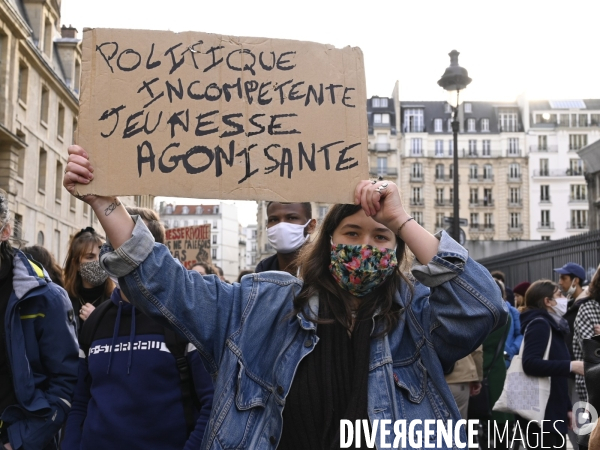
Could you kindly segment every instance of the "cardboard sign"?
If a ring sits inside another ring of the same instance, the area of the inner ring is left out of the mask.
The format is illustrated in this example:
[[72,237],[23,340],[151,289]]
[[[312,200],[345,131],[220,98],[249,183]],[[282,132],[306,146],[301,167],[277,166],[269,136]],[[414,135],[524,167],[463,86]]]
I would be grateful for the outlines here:
[[169,249],[173,257],[180,260],[186,269],[191,269],[197,262],[211,263],[211,244],[210,246],[211,231],[210,224],[186,227],[169,229],[165,230],[165,244]]
[[337,49],[329,45],[289,40],[223,36],[205,33],[104,29],[88,29],[84,31],[78,144],[85,148],[95,169],[95,180],[87,186],[79,186],[79,194],[120,195],[152,195],[207,198],[291,201],[352,202],[354,186],[368,175],[366,96],[363,56],[359,48]]

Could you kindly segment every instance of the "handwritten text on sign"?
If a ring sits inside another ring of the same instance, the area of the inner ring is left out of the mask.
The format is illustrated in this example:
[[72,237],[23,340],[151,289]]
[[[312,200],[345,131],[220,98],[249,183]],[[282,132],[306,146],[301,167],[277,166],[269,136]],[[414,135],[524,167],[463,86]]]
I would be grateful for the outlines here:
[[313,200],[336,202],[352,200],[352,189],[358,180],[368,178],[366,99],[362,53],[355,48],[336,49],[326,45],[298,41],[227,37],[202,33],[180,33],[128,30],[93,29],[84,31],[82,84],[79,141],[92,156],[97,178],[85,193],[138,195],[147,194],[220,198],[300,201]]
[[198,262],[211,263],[210,245],[211,231],[210,224],[203,225],[169,229],[165,231],[165,243],[169,249],[173,257],[180,260],[187,269],[191,269]]

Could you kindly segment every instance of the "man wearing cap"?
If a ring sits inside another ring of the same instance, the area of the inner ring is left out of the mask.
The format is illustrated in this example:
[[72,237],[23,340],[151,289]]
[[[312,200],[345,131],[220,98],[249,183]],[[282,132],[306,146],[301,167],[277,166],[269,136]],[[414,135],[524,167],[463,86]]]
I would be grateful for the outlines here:
[[[568,323],[571,333],[565,336],[565,341],[570,352],[572,361],[579,360],[574,353],[573,346],[573,333],[575,320],[582,301],[587,296],[582,287],[586,277],[586,273],[583,267],[573,262],[569,262],[560,268],[554,269],[555,272],[559,274],[559,286],[568,299],[567,310],[564,316]],[[570,394],[572,403],[576,403],[580,400],[578,392],[576,388],[575,381],[571,376],[568,381]],[[569,438],[575,450],[578,448],[576,439],[572,431],[569,431]]]

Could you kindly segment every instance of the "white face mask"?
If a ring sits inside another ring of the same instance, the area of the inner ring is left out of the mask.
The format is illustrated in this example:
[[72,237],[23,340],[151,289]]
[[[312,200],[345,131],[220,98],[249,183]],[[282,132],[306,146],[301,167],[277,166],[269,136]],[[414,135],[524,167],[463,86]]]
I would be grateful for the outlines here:
[[563,317],[567,311],[568,300],[565,298],[559,298],[554,300],[558,303],[554,306],[552,306],[554,313],[561,317]]
[[573,282],[569,288],[566,293],[567,298],[568,297],[572,296],[575,292],[576,290],[576,286],[574,282]]
[[305,225],[301,225],[285,222],[281,222],[274,226],[267,228],[267,235],[270,245],[279,253],[291,253],[298,249],[305,243],[309,236],[304,234],[304,229],[311,221],[310,219]]

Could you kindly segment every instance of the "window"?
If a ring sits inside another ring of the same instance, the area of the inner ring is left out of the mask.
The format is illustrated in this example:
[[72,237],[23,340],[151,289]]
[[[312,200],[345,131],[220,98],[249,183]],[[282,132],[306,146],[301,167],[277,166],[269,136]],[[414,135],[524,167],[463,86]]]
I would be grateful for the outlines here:
[[411,141],[411,152],[412,156],[422,156],[422,139],[420,138],[412,138]]
[[468,143],[469,152],[468,155],[471,156],[477,156],[477,140],[469,140]]
[[49,89],[44,85],[42,87],[41,96],[40,119],[45,126],[48,122],[49,106]]
[[62,138],[64,134],[65,107],[61,104],[60,103],[58,107],[57,128],[57,137]]
[[452,125],[453,119],[448,119],[447,122],[447,130],[448,132],[452,132],[453,131],[452,129]]
[[412,166],[412,172],[411,174],[412,178],[422,178],[423,174],[422,168],[422,164],[420,163],[413,163]]
[[424,132],[424,124],[423,109],[406,109],[404,116],[404,132]]
[[471,180],[472,179],[477,179],[478,177],[478,165],[476,164],[471,164],[469,170]]
[[17,173],[18,177],[22,178],[24,177],[25,161],[26,148],[22,148],[18,150],[18,156]]
[[212,259],[213,261],[217,259],[217,249],[213,249],[215,248],[211,249],[211,253]]
[[577,150],[587,146],[587,135],[583,134],[576,134],[574,135],[569,135],[569,150]]
[[372,107],[377,108],[381,106],[380,98],[372,98]]
[[70,205],[69,207],[71,212],[75,212],[76,210],[77,200],[74,196],[70,195],[69,194],[70,201]]
[[519,204],[520,202],[521,197],[520,192],[520,188],[510,188],[509,193],[509,202],[512,204]]
[[475,228],[478,226],[479,222],[479,213],[470,213],[470,221],[471,227]]
[[467,113],[472,113],[472,104],[470,103],[464,103],[464,112]]
[[587,200],[587,185],[571,185],[570,188],[571,193],[570,198],[573,201],[582,201]]
[[412,196],[413,204],[418,205],[422,204],[423,199],[422,196],[422,188],[420,187],[416,187],[412,188]]
[[541,236],[541,240],[544,241],[549,241],[551,240],[550,236],[546,236],[548,235],[545,236]]
[[38,178],[38,189],[41,193],[45,193],[46,184],[47,158],[47,153],[45,149],[40,149],[39,154]]
[[46,55],[51,56],[52,48],[52,23],[48,20],[45,21],[44,30],[44,45],[43,50]]
[[390,119],[389,114],[374,114],[374,124],[388,124],[390,123]]
[[454,147],[454,143],[453,139],[448,140],[449,156],[453,156]]
[[444,225],[444,213],[436,213],[436,222],[435,226],[438,227],[443,227]]
[[388,107],[388,99],[386,98],[380,98],[380,104],[382,108],[384,108]]
[[75,70],[74,89],[76,93],[79,93],[80,87],[80,80],[81,66],[79,60],[75,60]]
[[63,174],[63,164],[58,160],[56,164],[55,181],[55,202],[60,203],[62,199],[63,188],[62,184]]
[[54,255],[57,261],[61,260],[60,248],[61,250],[61,235],[60,231],[55,229],[54,232]]
[[546,227],[546,228],[550,227],[550,210],[541,210],[541,218],[540,227]]
[[212,237],[212,244],[217,244],[217,238],[218,238],[217,234],[213,234]]
[[491,156],[491,140],[483,140],[482,143],[482,156]]
[[444,203],[444,188],[436,188],[436,202],[441,205]]
[[26,63],[21,60],[19,63],[18,84],[18,99],[22,101],[23,103],[27,103],[28,77],[28,67]]
[[583,160],[579,159],[570,159],[570,167],[568,173],[568,175],[576,176],[580,176],[583,175],[584,169],[584,167]]
[[445,113],[452,113],[452,106],[448,103],[446,103],[445,106]]
[[422,226],[424,226],[423,217],[423,213],[419,211],[418,212],[414,212],[411,214],[415,221],[421,225]]
[[588,228],[587,219],[587,210],[571,210],[571,221],[570,228],[579,229]]
[[508,155],[511,156],[517,156],[520,154],[519,149],[519,139],[517,138],[509,138],[508,141]]
[[14,221],[13,236],[14,240],[20,240],[22,237],[23,221],[23,217],[19,214],[15,214],[14,217]]
[[212,228],[215,229],[218,227],[218,222],[217,220],[213,220]]
[[44,233],[41,231],[39,231],[37,235],[37,237],[36,244],[39,246],[43,246],[44,244]]
[[449,176],[452,180],[453,179],[454,173],[454,166],[455,165],[451,164],[449,166]]
[[559,124],[563,127],[569,127],[570,125],[569,114],[560,114],[559,116],[560,120]]
[[434,132],[443,132],[443,123],[442,119],[438,118],[437,118],[435,119],[434,120]]
[[444,152],[443,151],[443,140],[439,139],[437,140],[435,140],[435,156],[443,156]]
[[474,205],[478,204],[478,188],[471,188],[470,191],[470,198],[469,196],[470,202],[473,206]]
[[489,124],[489,119],[485,118],[483,119],[481,119],[481,131],[484,132],[488,132],[490,131]]
[[476,119],[472,118],[471,118],[467,120],[467,132],[475,132],[476,130]]
[[377,171],[378,175],[386,175],[387,173],[387,164],[388,160],[387,157],[378,157],[377,160]]
[[539,135],[538,138],[538,151],[547,151],[547,136],[545,135]]
[[483,168],[483,178],[486,180],[493,180],[493,166],[490,164],[485,164]]
[[493,201],[492,188],[484,188],[483,193],[484,194],[483,201],[484,206],[493,206]]
[[514,112],[508,112],[504,111],[499,114],[500,131],[505,132],[514,132],[518,131],[517,120],[518,114]]
[[543,202],[549,202],[550,200],[550,186],[548,185],[541,185],[540,188],[540,201]]
[[579,127],[583,127],[588,126],[588,115],[586,114],[579,114],[578,117],[578,125]]
[[514,229],[515,228],[520,228],[521,221],[520,218],[520,213],[510,213],[510,227]]
[[490,228],[493,227],[493,213],[485,213],[484,216],[484,225],[486,228]]
[[453,205],[454,199],[454,192],[453,188],[449,188],[449,201],[450,205]]
[[319,206],[318,209],[318,216],[320,220],[324,219],[328,212],[329,208],[328,206]]
[[[83,215],[84,217],[88,217],[89,215],[89,205],[86,203],[84,203],[83,206]],[[177,222],[176,220],[175,222]]]
[[549,176],[549,160],[545,158],[543,158],[539,160],[540,174],[540,176]]
[[520,164],[516,163],[511,163],[509,166],[509,178],[514,179],[519,179],[520,177]]
[[435,178],[438,179],[443,179],[444,177],[444,165],[442,164],[437,164],[435,167]]
[[187,206],[183,206],[182,209],[182,214],[189,214],[189,207]]

